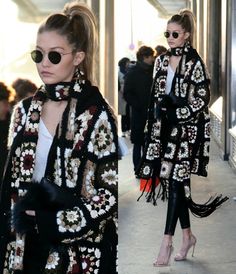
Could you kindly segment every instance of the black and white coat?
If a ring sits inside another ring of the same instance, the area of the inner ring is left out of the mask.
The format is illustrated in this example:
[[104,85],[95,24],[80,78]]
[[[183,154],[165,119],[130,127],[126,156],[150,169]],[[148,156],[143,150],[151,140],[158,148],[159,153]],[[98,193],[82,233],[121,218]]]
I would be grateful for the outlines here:
[[[210,98],[209,80],[209,76],[205,66],[202,60],[196,51],[188,44],[186,44],[179,64],[176,70],[173,80],[171,90],[169,95],[165,95],[167,74],[170,56],[170,52],[157,58],[154,70],[154,80],[152,89],[151,100],[148,115],[145,151],[139,170],[139,175],[143,178],[159,177],[163,183],[164,188],[168,191],[168,181],[171,179],[185,184],[185,189],[186,195],[190,195],[190,189],[189,185],[191,174],[196,174],[202,176],[207,176],[207,168],[209,160],[210,128],[210,119],[208,111],[208,106]],[[166,112],[161,112],[160,107],[165,107]]]
[[[45,267],[45,273],[61,273],[61,268],[66,269],[65,273],[71,274],[76,273],[86,274],[93,273],[116,273],[117,217],[117,184],[118,180],[117,167],[117,135],[115,121],[111,110],[101,95],[97,88],[87,83],[74,98],[70,98],[61,122],[58,127],[48,156],[47,173],[61,194],[60,188],[68,194],[67,201],[61,208],[48,209],[49,204],[46,195],[42,197],[36,193],[34,203],[36,207],[36,224],[40,237],[52,246]],[[15,233],[13,228],[9,226],[9,214],[13,209],[15,205],[25,193],[31,191],[33,170],[34,157],[32,152],[37,144],[34,134],[38,127],[34,121],[39,121],[42,107],[44,102],[36,96],[21,102],[16,107],[13,114],[9,139],[10,145],[10,152],[5,177],[2,183],[1,191],[0,210],[0,273],[9,274],[22,271],[25,245],[25,233]],[[13,220],[20,231],[24,231],[19,220]],[[61,257],[61,253],[66,254],[66,260]]]

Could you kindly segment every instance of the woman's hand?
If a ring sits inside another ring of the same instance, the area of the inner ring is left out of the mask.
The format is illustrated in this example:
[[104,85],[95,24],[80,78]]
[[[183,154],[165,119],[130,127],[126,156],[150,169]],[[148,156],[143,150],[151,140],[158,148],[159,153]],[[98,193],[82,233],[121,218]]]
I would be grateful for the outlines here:
[[30,216],[36,216],[35,211],[31,210],[26,210],[25,213]]

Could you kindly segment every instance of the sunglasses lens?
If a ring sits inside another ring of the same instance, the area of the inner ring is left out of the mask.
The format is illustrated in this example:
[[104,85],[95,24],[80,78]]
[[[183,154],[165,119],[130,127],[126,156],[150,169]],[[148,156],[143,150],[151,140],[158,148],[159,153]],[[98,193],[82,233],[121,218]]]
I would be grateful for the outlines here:
[[40,63],[42,61],[43,57],[43,56],[42,52],[38,50],[35,50],[31,52],[31,56],[32,60],[36,63]]
[[164,36],[167,38],[171,37],[170,36],[170,33],[168,32],[164,32]]
[[173,32],[172,34],[173,38],[177,39],[179,35],[177,32]]
[[52,51],[48,53],[48,58],[52,64],[56,64],[60,63],[61,59],[61,54],[55,51]]

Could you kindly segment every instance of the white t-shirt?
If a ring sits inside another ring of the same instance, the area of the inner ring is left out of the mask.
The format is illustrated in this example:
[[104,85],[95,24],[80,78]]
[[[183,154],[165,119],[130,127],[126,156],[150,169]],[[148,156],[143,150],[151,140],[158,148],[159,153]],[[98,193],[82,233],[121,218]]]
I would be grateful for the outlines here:
[[168,94],[170,93],[173,80],[175,73],[169,63],[167,71],[166,90],[165,93]]
[[35,160],[35,166],[33,176],[33,180],[37,181],[35,182],[40,182],[45,172],[47,161],[49,151],[53,141],[53,137],[49,132],[44,123],[42,119],[40,119],[39,128],[38,141],[36,149]]

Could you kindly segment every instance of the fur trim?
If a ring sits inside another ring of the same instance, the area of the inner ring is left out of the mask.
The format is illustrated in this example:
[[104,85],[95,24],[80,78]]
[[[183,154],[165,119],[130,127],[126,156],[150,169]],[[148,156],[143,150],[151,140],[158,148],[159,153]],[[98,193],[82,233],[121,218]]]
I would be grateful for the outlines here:
[[30,216],[25,213],[26,210],[34,210],[36,211],[41,210],[52,211],[56,211],[68,208],[72,208],[79,204],[80,199],[72,194],[69,190],[66,190],[51,182],[47,179],[43,178],[41,182],[39,183],[32,182],[26,194],[21,198],[17,202],[14,207],[12,217],[12,225],[18,234],[23,234],[30,231],[35,228],[36,222],[34,217]]
[[27,210],[38,210],[43,207],[45,207],[45,203],[49,198],[40,184],[36,183],[32,183],[26,194],[18,200],[13,209],[12,218],[12,225],[16,232],[20,234],[24,234],[27,232],[32,231],[35,227],[36,223],[35,221],[35,217],[27,215],[25,212]]

